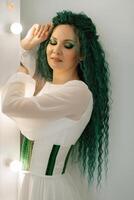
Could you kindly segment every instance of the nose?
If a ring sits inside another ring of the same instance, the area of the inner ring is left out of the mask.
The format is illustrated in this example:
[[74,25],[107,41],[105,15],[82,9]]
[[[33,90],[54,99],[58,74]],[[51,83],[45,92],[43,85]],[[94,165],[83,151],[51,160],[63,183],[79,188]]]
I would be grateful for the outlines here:
[[53,53],[58,55],[62,53],[61,47],[60,44],[56,44],[58,45],[54,45],[53,48]]

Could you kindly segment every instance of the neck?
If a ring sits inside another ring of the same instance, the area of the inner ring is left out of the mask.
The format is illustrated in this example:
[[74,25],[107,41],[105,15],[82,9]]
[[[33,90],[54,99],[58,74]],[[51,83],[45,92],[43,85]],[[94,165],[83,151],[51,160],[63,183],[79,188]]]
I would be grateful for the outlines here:
[[53,81],[51,81],[55,84],[63,84],[71,80],[79,80],[79,77],[77,72],[71,73],[70,74],[66,73],[62,74],[64,73],[55,72],[54,74],[53,72]]

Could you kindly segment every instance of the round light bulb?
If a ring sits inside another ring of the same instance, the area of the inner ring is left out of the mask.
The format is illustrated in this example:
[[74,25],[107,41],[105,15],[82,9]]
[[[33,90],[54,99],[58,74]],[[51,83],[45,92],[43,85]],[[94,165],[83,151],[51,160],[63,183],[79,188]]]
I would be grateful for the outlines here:
[[10,169],[14,172],[18,172],[22,170],[22,163],[20,161],[16,160],[15,160],[11,162],[10,165]]
[[22,31],[22,25],[20,23],[16,23],[16,22],[12,24],[11,23],[10,29],[13,34],[20,34]]

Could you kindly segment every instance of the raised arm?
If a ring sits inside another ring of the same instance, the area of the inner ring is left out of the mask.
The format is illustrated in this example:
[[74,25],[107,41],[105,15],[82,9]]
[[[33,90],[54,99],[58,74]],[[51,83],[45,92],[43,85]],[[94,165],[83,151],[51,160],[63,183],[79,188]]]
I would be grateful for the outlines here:
[[43,25],[35,24],[30,28],[25,37],[21,40],[20,44],[21,48],[21,66],[18,70],[18,72],[24,72],[26,69],[26,73],[31,75],[32,76],[34,75],[36,67],[37,51],[38,46],[39,44],[47,39],[49,34],[50,34],[52,27],[51,23],[47,23],[49,24]]
[[21,47],[26,50],[30,50],[34,48],[42,42],[46,40],[47,39],[50,32],[52,28],[52,27],[51,23],[49,23],[45,25],[34,24],[29,30],[26,35],[21,41]]
[[23,73],[19,73],[15,75],[9,80],[9,81],[6,88],[5,89],[3,94],[2,105],[2,111],[7,115],[12,118],[12,117],[17,118],[35,118],[54,119],[65,118],[63,117],[69,118],[73,120],[79,120],[82,115],[85,111],[89,104],[90,104],[90,108],[92,111],[92,95],[88,88],[82,82],[76,81],[71,81],[62,86],[61,87],[60,89],[49,93],[44,91],[44,92],[41,96],[37,96],[25,97],[25,92],[27,84],[31,84],[31,88],[34,88],[31,90],[35,90],[34,89],[35,84],[33,79],[28,75],[24,75]]

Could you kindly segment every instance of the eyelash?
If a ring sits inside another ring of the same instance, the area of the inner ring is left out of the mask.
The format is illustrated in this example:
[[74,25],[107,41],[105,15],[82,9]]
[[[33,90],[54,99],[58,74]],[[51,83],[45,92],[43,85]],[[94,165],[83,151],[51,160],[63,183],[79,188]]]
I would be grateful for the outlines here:
[[[67,49],[71,49],[75,46],[71,43],[67,43],[69,44],[65,44],[64,47]],[[56,41],[52,41],[50,38],[49,43],[51,45],[56,45],[58,43]]]

